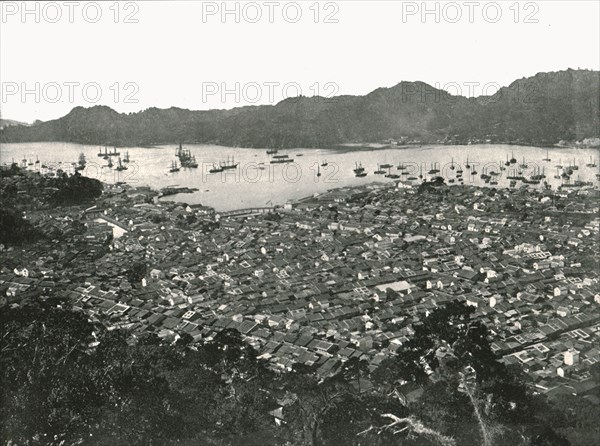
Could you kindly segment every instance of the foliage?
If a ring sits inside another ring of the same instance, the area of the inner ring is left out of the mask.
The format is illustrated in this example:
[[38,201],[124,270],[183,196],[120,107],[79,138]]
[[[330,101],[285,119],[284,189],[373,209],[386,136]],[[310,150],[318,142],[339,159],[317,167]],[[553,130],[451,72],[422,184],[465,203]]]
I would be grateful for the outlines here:
[[28,221],[24,219],[14,211],[13,211],[3,207],[0,210],[0,243],[8,245],[21,245],[35,242],[44,236],[43,234],[39,231]]

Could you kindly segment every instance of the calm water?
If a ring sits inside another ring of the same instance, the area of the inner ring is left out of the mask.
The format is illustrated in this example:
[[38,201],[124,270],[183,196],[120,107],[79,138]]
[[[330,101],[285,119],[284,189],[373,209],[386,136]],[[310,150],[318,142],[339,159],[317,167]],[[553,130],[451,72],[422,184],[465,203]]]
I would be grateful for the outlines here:
[[[480,173],[498,172],[498,187],[509,187],[508,174],[519,170],[527,177],[538,171],[546,175],[546,180],[554,188],[562,183],[553,176],[564,172],[554,166],[578,165],[579,169],[572,172],[571,180],[592,181],[596,188],[600,184],[595,175],[600,172],[598,167],[585,167],[589,163],[599,164],[598,149],[550,148],[548,153],[551,162],[543,161],[548,154],[543,148],[502,145],[430,146],[391,149],[334,151],[315,149],[298,149],[280,150],[278,154],[285,154],[294,159],[294,163],[273,165],[264,149],[248,149],[206,145],[191,145],[183,146],[194,154],[199,164],[198,169],[183,169],[175,173],[169,173],[172,161],[176,160],[174,145],[152,148],[135,147],[118,149],[123,157],[127,150],[131,160],[127,171],[120,172],[104,167],[107,161],[97,155],[101,147],[66,143],[22,143],[0,145],[0,163],[21,162],[25,158],[29,164],[39,158],[40,162],[27,168],[34,169],[42,164],[55,168],[72,169],[71,163],[78,161],[79,154],[83,152],[88,160],[84,174],[108,183],[124,181],[132,185],[146,185],[156,188],[175,186],[198,188],[200,192],[170,196],[169,200],[180,200],[191,204],[201,203],[223,211],[258,206],[282,205],[291,200],[308,196],[334,188],[378,182],[384,183],[392,180],[373,173],[380,164],[392,164],[391,174],[402,174],[396,167],[403,162],[408,173],[400,178],[418,177],[420,173],[427,179],[433,162],[446,179],[454,178],[458,169],[462,167],[464,184],[485,185]],[[228,159],[234,158],[239,167],[221,174],[208,174],[212,165]],[[366,178],[355,178],[353,171],[356,162],[362,163],[368,174]],[[518,161],[501,172],[500,167],[513,156]],[[478,173],[472,176],[465,166],[467,161]],[[326,160],[328,167],[319,166]],[[527,164],[527,168],[520,168],[520,164]],[[319,169],[322,176],[316,176]]]

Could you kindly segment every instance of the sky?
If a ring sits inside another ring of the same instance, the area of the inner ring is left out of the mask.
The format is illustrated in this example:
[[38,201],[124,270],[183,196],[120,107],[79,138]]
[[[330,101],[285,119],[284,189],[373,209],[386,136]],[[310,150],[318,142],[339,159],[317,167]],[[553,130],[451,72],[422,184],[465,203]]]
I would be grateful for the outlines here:
[[167,108],[173,106],[198,110],[230,108],[245,105],[274,104],[288,97],[303,96],[364,95],[380,87],[391,87],[402,81],[422,81],[455,94],[474,96],[494,93],[499,87],[537,73],[574,68],[600,70],[600,2],[596,1],[459,1],[455,2],[357,1],[295,1],[217,2],[185,1],[87,2],[5,2],[0,2],[0,73],[2,118],[26,122],[57,119],[76,106],[106,105],[120,112],[136,112],[150,107]]

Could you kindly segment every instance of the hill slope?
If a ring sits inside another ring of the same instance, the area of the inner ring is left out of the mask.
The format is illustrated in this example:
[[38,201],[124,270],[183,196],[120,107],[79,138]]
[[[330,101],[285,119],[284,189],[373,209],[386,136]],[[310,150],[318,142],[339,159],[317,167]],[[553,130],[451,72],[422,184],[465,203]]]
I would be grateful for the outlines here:
[[600,73],[596,71],[570,70],[538,74],[532,77],[520,79],[501,89],[493,96],[473,98],[451,95],[421,82],[402,82],[391,88],[380,88],[364,96],[340,96],[328,99],[300,97],[287,99],[275,105],[244,107],[227,110],[193,111],[177,108],[163,109],[151,108],[134,114],[120,114],[106,106],[78,107],[62,118],[28,127],[20,126],[4,128],[0,133],[2,142],[61,141],[105,145],[145,145],[175,143],[179,141],[250,147],[321,147],[354,142],[374,142],[389,139],[409,139],[428,142],[463,143],[472,140],[536,144],[554,144],[561,140],[571,141],[600,136]]

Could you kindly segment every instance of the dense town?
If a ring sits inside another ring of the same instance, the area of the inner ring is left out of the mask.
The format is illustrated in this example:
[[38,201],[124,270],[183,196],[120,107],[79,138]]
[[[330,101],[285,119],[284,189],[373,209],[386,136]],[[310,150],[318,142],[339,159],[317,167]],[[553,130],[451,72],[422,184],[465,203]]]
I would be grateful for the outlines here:
[[[44,233],[46,241],[23,249],[1,245],[3,261],[0,277],[1,304],[12,306],[53,293],[68,298],[76,308],[110,328],[126,328],[136,335],[152,332],[169,342],[186,335],[202,343],[226,328],[238,330],[272,370],[286,372],[297,362],[313,368],[322,379],[334,375],[349,358],[365,359],[372,373],[414,333],[413,325],[436,308],[457,299],[475,308],[475,316],[488,327],[494,352],[507,364],[519,364],[527,374],[531,388],[546,395],[579,394],[594,404],[600,403],[590,369],[600,358],[600,285],[595,260],[599,242],[598,191],[593,189],[569,190],[498,189],[463,186],[397,187],[392,184],[334,190],[258,214],[218,213],[213,208],[158,200],[158,191],[124,184],[107,185],[93,206],[75,206],[36,210],[37,200],[17,179],[5,178],[16,190],[16,205],[23,210],[24,218]],[[419,388],[409,388],[407,398],[418,398]],[[363,391],[372,384],[366,378]]]

